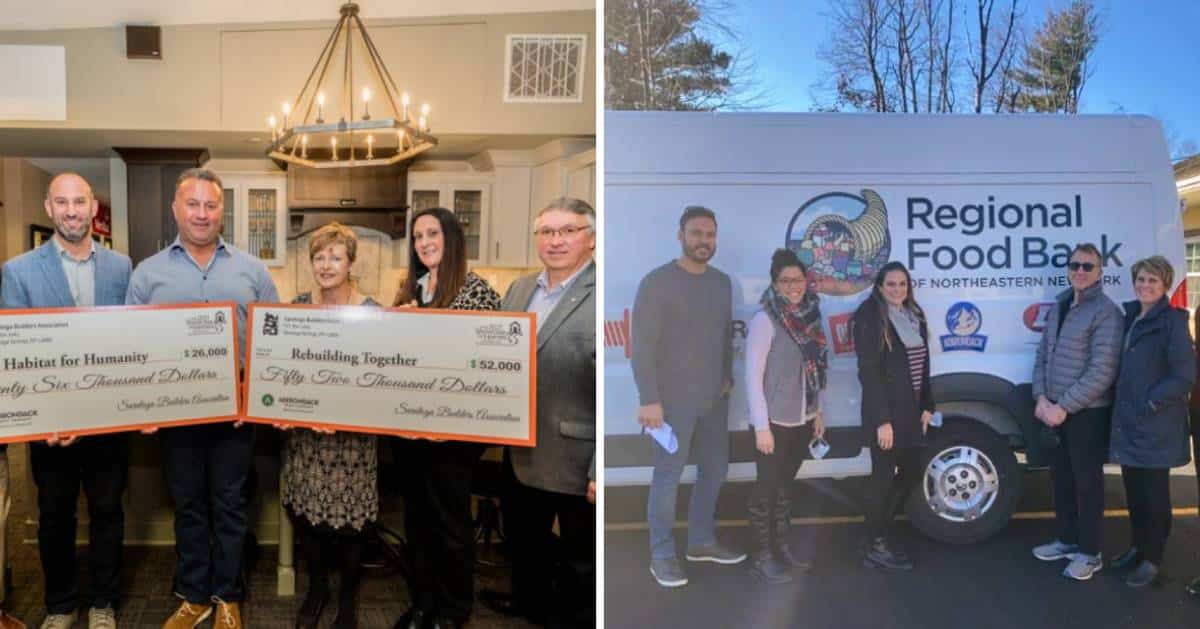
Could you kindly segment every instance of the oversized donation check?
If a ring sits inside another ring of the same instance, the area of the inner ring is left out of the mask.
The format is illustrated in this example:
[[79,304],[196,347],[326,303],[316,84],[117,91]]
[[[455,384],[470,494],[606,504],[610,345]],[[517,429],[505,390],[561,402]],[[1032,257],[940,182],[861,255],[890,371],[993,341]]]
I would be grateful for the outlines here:
[[353,431],[530,446],[535,445],[535,321],[533,313],[510,313],[300,305],[284,306],[253,304],[249,314],[246,418],[251,421],[316,426]]
[[154,427],[234,420],[238,418],[238,401],[236,321],[233,303],[56,309],[0,310],[0,443],[50,438],[54,433],[84,435]]

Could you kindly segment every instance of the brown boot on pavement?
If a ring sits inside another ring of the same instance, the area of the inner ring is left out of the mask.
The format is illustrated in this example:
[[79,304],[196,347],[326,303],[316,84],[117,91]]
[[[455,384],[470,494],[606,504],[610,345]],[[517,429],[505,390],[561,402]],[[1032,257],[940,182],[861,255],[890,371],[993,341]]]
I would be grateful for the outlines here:
[[162,629],[192,629],[209,617],[212,613],[213,609],[211,605],[196,603],[191,603],[185,600],[179,607],[165,622]]

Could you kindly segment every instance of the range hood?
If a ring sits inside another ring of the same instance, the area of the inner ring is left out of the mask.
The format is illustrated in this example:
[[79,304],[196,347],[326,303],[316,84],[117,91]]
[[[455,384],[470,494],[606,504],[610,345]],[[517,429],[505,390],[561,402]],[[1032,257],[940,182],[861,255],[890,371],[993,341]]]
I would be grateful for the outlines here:
[[333,221],[348,225],[368,228],[387,234],[394,239],[406,237],[407,217],[406,189],[407,163],[389,166],[319,169],[293,165],[288,167],[288,239],[297,238]]
[[388,209],[368,209],[349,207],[338,207],[334,208],[315,208],[289,209],[287,239],[296,239],[325,225],[335,221],[345,225],[369,228],[386,234],[393,239],[400,239],[406,237],[407,215],[407,207]]

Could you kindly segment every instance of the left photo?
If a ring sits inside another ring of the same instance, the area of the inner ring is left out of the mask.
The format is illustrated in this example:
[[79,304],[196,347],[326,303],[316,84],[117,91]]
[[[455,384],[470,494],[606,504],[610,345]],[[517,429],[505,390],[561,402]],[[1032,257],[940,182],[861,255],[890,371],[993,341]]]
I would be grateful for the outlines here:
[[99,7],[76,0],[53,0],[0,16],[0,628],[400,628],[596,626],[596,0],[472,2],[451,7],[382,1],[301,0],[255,6],[224,0],[197,6],[137,1]]

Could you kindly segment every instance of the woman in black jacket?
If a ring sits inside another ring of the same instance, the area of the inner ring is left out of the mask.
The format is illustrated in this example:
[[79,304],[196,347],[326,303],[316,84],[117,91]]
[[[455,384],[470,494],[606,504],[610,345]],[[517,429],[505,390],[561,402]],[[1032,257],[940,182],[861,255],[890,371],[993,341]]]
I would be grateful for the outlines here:
[[1169,487],[1169,470],[1189,463],[1188,422],[1188,396],[1196,377],[1196,361],[1188,328],[1188,312],[1171,306],[1166,294],[1173,281],[1173,268],[1164,257],[1154,256],[1135,263],[1132,268],[1136,300],[1124,303],[1125,322],[1121,361],[1116,383],[1111,428],[1110,459],[1120,465],[1127,496],[1132,536],[1131,547],[1110,564],[1117,569],[1131,569],[1125,583],[1132,587],[1144,587],[1158,579],[1166,539],[1171,528],[1172,512]]
[[877,273],[871,295],[854,313],[853,333],[862,393],[862,425],[871,444],[872,472],[867,486],[866,505],[867,541],[863,565],[898,570],[912,569],[912,561],[888,542],[888,529],[897,509],[902,505],[910,488],[919,477],[920,454],[933,409],[929,379],[930,369],[926,319],[913,294],[910,274],[901,262],[890,262]]

